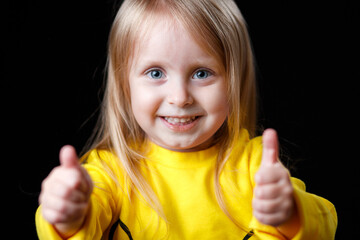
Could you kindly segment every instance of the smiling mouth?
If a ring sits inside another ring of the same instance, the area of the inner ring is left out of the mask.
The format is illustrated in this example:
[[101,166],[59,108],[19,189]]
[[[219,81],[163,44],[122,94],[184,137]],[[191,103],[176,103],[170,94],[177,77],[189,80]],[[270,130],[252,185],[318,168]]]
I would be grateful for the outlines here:
[[190,124],[195,121],[195,120],[199,118],[199,116],[193,116],[191,117],[162,117],[164,120],[170,124],[175,125],[186,125]]

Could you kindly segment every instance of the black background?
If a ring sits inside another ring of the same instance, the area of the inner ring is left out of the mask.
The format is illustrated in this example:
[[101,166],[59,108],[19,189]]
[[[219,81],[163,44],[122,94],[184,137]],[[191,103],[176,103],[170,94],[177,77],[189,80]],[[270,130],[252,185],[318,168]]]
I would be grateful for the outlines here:
[[[357,90],[360,78],[359,69],[359,8],[351,1],[278,1],[239,1],[240,8],[247,22],[256,57],[260,107],[259,124],[264,128],[272,127],[278,130],[285,161],[292,166],[292,174],[306,182],[308,191],[329,199],[337,208],[339,224],[336,240],[358,235],[360,191],[358,147],[358,108]],[[93,1],[22,1],[1,1],[2,29],[1,59],[3,63],[1,72],[2,126],[2,205],[6,227],[3,231],[14,235],[13,239],[36,239],[34,218],[41,182],[58,162],[58,151],[63,144],[71,144],[81,151],[94,126],[102,96],[107,39],[110,26],[120,1],[101,0]]]

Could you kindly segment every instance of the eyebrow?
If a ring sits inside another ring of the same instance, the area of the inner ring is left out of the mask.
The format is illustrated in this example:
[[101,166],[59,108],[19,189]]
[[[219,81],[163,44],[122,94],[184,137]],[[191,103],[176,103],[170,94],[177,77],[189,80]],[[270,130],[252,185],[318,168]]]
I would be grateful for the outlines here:
[[[215,58],[211,57],[201,57],[194,59],[190,59],[187,65],[195,66],[200,67],[206,67],[218,69],[220,70],[221,66]],[[143,69],[153,66],[159,66],[159,67],[170,64],[169,63],[169,61],[160,60],[154,57],[155,58],[142,58],[140,66],[140,68],[145,68]],[[134,60],[138,63],[140,57],[136,57]]]

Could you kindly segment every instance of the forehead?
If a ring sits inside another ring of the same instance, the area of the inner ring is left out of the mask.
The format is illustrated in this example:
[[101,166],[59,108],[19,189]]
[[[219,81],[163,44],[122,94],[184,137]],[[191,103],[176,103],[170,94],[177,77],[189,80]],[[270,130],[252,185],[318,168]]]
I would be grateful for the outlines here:
[[184,50],[187,48],[191,48],[195,49],[200,47],[196,42],[184,28],[179,24],[177,24],[172,21],[161,20],[156,22],[150,27],[148,28],[144,26],[142,33],[138,36],[137,41],[137,47],[139,51],[152,51],[155,47],[158,54],[163,53],[167,53],[169,54],[179,52],[180,49]]
[[222,63],[216,58],[215,54],[211,53],[207,47],[208,43],[201,42],[197,37],[192,34],[178,21],[173,18],[167,17],[160,17],[151,21],[150,21],[142,26],[136,37],[134,49],[134,60],[138,60],[140,58],[147,57],[154,58],[155,56],[160,58],[163,57],[168,59],[168,61],[177,60],[177,58],[184,58],[186,57],[190,60],[200,61],[212,59],[212,61],[219,65],[219,68],[223,68]]
[[157,21],[155,21],[149,26],[143,25],[142,28],[137,37],[137,45],[140,47],[151,45],[156,45],[160,42],[168,41],[175,44],[182,40],[185,41],[194,41],[183,27],[182,25],[172,20],[162,18]]

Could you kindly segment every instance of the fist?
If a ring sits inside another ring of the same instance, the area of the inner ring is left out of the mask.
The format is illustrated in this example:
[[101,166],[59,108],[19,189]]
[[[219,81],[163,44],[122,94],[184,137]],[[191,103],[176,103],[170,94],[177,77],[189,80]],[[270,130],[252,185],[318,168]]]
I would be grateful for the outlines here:
[[289,220],[293,213],[295,208],[295,205],[293,195],[293,190],[288,171],[281,163],[278,158],[278,141],[276,131],[268,128],[263,134],[263,149],[261,165],[255,177],[256,186],[254,190],[254,196],[252,204],[253,208],[253,214],[258,220],[264,224],[274,226],[276,227],[284,223]]
[[39,202],[42,206],[42,216],[50,223],[59,226],[66,232],[68,226],[73,226],[80,225],[83,221],[87,212],[90,197],[93,187],[92,181],[84,168],[80,164],[75,149],[71,146],[64,146],[60,152],[60,166],[54,168],[47,178],[43,181],[42,186],[41,193],[39,197]]

